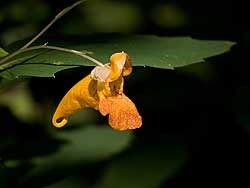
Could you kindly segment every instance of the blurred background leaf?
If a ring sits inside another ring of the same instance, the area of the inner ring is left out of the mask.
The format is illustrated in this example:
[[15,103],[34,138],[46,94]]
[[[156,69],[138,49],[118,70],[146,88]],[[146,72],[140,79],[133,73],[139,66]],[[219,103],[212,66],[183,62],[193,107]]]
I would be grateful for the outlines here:
[[169,143],[163,142],[154,143],[154,145],[141,145],[130,152],[113,161],[107,168],[104,175],[101,179],[96,188],[124,188],[128,187],[135,188],[151,188],[160,187],[167,179],[172,177],[183,165],[187,158],[186,150],[184,145],[180,144]]
[[106,0],[102,1],[93,1],[89,3],[88,2],[88,6],[83,6],[83,11],[84,11],[86,15],[85,20],[86,18],[86,24],[91,28],[94,30],[98,30],[100,32],[113,32],[126,33],[135,30],[140,27],[141,19],[143,19],[141,15],[139,7],[135,4],[129,2],[115,1],[109,1]]
[[113,155],[118,153],[128,147],[132,139],[132,132],[119,132],[112,129],[107,125],[100,125],[96,126],[92,125],[87,127],[80,128],[73,130],[65,132],[61,131],[54,134],[61,140],[65,140],[67,142],[61,147],[59,151],[53,154],[46,156],[32,159],[35,165],[34,169],[22,180],[26,184],[38,183],[39,179],[44,178],[40,183],[44,184],[48,183],[47,180],[52,181],[58,180],[61,176],[66,176],[71,174],[71,170],[75,168],[77,169],[85,164],[92,163],[97,161],[106,160]]
[[4,50],[4,49],[0,48],[0,57],[4,57],[5,56],[9,54]]
[[185,26],[188,22],[188,16],[186,12],[176,4],[172,3],[167,3],[163,4],[159,4],[154,6],[151,12],[151,15],[152,19],[155,23],[161,27],[166,28],[177,28]]
[[9,108],[17,118],[24,122],[33,122],[39,117],[37,117],[39,113],[39,109],[32,97],[30,90],[27,87],[27,83],[23,82],[22,83],[16,84],[16,86],[3,93],[0,93],[0,104],[1,106],[5,106]]

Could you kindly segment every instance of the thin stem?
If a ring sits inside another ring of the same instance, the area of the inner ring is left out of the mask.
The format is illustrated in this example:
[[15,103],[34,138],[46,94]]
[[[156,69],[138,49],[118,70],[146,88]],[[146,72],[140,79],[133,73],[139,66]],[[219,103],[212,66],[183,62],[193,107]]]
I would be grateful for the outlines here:
[[39,49],[51,49],[55,50],[62,51],[70,53],[72,53],[79,56],[89,60],[96,64],[96,65],[104,67],[104,65],[99,61],[87,55],[86,54],[86,53],[71,49],[61,47],[53,46],[43,45],[39,45],[41,46],[36,46],[28,48],[26,48],[30,50]]
[[[34,46],[22,49],[19,50],[13,53],[14,55],[15,56],[21,53],[28,51],[40,49],[49,49],[61,51],[65,52],[72,53],[79,56],[89,60],[99,66],[104,67],[104,65],[99,61],[87,55],[86,54],[86,53],[71,49],[61,47],[53,46],[49,46],[45,44],[45,45]],[[17,62],[18,62],[18,59],[8,62],[5,62],[0,65],[0,70],[3,70],[12,66]]]
[[43,29],[33,38],[26,44],[22,47],[16,51],[7,56],[0,60],[0,65],[5,63],[7,61],[21,52],[23,52],[22,50],[27,48],[28,47],[43,34],[59,19],[68,12],[72,9],[85,1],[86,0],[81,0],[79,1],[78,1],[72,5],[68,7],[67,7],[57,14],[53,20],[47,25],[46,25],[44,29]]
[[0,71],[2,71],[15,65],[19,63],[17,62],[24,61],[33,57],[35,56],[28,56],[30,57],[25,57],[16,59],[8,62],[9,63],[3,64],[0,66]]
[[0,66],[2,66],[2,65],[7,63],[8,60],[19,54],[23,52],[22,50],[24,49],[20,49],[16,51],[7,56],[0,60]]
[[33,38],[26,44],[20,49],[28,48],[27,47],[29,46],[36,40],[44,33],[59,19],[68,12],[72,9],[85,1],[86,0],[80,0],[68,7],[67,7],[57,14],[53,20],[47,25]]

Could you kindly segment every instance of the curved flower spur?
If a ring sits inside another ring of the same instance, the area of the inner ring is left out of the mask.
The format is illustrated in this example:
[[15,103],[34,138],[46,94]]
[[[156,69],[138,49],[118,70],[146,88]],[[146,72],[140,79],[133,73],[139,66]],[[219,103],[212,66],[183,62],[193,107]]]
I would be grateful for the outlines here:
[[105,116],[109,114],[109,125],[113,128],[117,130],[124,130],[133,129],[141,127],[142,123],[142,119],[137,110],[135,105],[123,92],[124,76],[128,76],[132,71],[132,66],[130,58],[128,54],[122,52],[113,54],[110,58],[110,63],[103,66],[96,66],[91,72],[91,73],[81,80],[70,89],[63,98],[59,104],[56,110],[52,119],[53,125],[58,128],[64,126],[68,122],[68,118],[75,112],[88,107],[94,109],[99,110],[101,114]]

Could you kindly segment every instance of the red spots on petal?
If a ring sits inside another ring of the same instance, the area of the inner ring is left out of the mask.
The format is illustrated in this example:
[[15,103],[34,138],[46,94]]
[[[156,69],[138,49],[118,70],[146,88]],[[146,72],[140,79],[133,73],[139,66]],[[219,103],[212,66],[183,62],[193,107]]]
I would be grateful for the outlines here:
[[105,116],[105,115],[109,114],[109,123],[112,128],[122,131],[122,130],[135,129],[141,127],[142,123],[142,119],[137,110],[135,105],[134,104],[126,95],[122,94],[123,95],[118,95],[110,97],[107,98],[100,101],[99,106],[99,110],[101,114]]

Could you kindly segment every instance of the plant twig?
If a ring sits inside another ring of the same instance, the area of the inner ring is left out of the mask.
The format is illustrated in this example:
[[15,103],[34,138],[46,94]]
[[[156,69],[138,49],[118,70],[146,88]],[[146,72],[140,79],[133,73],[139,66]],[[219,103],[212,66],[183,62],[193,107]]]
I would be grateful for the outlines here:
[[34,37],[27,43],[22,47],[16,51],[12,53],[4,58],[0,60],[0,65],[7,61],[18,54],[20,53],[18,52],[28,47],[29,46],[43,34],[59,19],[68,12],[75,7],[80,4],[84,2],[86,0],[81,0],[79,1],[78,1],[72,5],[68,7],[67,7],[57,14],[53,20],[48,24]]
[[[65,52],[72,53],[79,56],[89,60],[99,66],[104,66],[101,62],[91,57],[84,52],[79,51],[72,49],[65,48],[61,47],[54,46],[50,46],[46,44],[42,45],[35,46],[29,47],[27,47],[23,49],[21,49],[15,52],[15,56],[21,53],[28,51],[40,49],[49,49],[61,51]],[[0,70],[3,70],[8,68],[12,66],[17,62],[18,62],[18,59],[15,59],[15,60],[3,63],[0,67]]]
[[27,48],[29,46],[36,40],[44,33],[59,19],[68,12],[72,9],[85,1],[86,0],[80,0],[68,7],[67,7],[57,14],[53,20],[48,24],[33,38],[26,44],[22,47],[20,48],[22,49]]
[[[2,70],[8,67],[8,63],[7,61],[17,55],[26,51],[45,48],[48,49],[52,49],[67,52],[73,53],[77,55],[87,59],[100,66],[104,66],[102,63],[95,59],[81,52],[74,50],[60,47],[43,45],[36,46],[30,47],[29,46],[43,34],[59,19],[68,12],[72,9],[87,0],[81,0],[79,1],[78,1],[72,5],[68,7],[67,7],[57,14],[53,20],[48,24],[34,37],[27,43],[22,47],[16,51],[7,56],[0,60],[0,70]],[[11,64],[14,62],[12,61],[13,62],[9,64]],[[7,66],[2,66],[5,65]]]
[[80,56],[91,61],[97,65],[99,66],[103,66],[101,67],[105,66],[99,61],[87,55],[86,54],[86,53],[71,49],[60,47],[55,46],[51,46],[44,44],[46,45],[42,45],[30,47],[25,49],[25,51],[28,51],[38,49],[50,49],[55,50],[62,51],[75,54],[76,55]]

